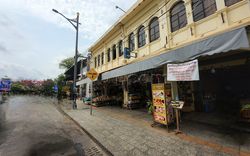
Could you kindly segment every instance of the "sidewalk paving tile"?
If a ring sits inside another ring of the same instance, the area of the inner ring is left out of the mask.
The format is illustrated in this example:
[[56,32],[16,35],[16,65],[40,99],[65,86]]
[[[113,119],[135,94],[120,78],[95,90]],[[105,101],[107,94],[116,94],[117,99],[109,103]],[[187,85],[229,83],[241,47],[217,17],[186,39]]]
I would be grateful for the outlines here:
[[[76,121],[85,129],[105,146],[109,151],[115,155],[127,156],[154,155],[154,156],[161,155],[201,155],[222,155],[224,156],[233,154],[229,152],[225,153],[226,152],[215,148],[194,142],[183,139],[171,133],[170,134],[165,130],[161,128],[153,128],[148,124],[150,120],[148,118],[144,119],[146,115],[141,115],[141,112],[129,111],[121,109],[116,109],[110,108],[110,109],[102,107],[103,108],[93,108],[93,115],[91,116],[88,109],[75,110],[65,109],[63,110]],[[104,108],[104,111],[101,109]]]

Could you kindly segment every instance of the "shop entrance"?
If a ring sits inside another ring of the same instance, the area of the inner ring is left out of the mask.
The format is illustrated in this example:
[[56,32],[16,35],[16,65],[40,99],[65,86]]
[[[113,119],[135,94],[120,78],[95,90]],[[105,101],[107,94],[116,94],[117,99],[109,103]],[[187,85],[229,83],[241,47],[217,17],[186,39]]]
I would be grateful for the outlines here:
[[182,114],[182,118],[186,123],[193,122],[213,126],[223,131],[229,130],[250,131],[249,127],[250,119],[250,52],[241,50],[242,51],[236,51],[218,54],[199,58],[199,73],[200,79],[199,81],[183,82],[177,82],[178,94],[178,98],[185,102]]
[[114,78],[106,81],[97,81],[93,83],[93,105],[94,105],[98,107],[102,106],[113,105],[121,106],[122,104],[123,96],[122,83],[118,78]]
[[188,88],[184,90],[188,90],[185,93],[180,95],[190,94],[186,97],[193,97],[188,100],[194,103],[193,104],[194,112],[202,112],[207,114],[211,114],[212,119],[213,118],[217,117],[217,119],[231,120],[231,122],[246,121],[250,122],[250,118],[247,114],[242,114],[243,108],[250,104],[250,55],[249,51],[239,51],[235,52],[229,52],[224,54],[220,54],[199,59],[200,75],[200,81],[194,82],[184,82],[184,84],[181,84],[177,87],[184,86],[191,86],[190,93]]
[[240,110],[242,102],[250,99],[250,69],[248,65],[240,65],[236,66],[221,68],[214,68],[210,70],[201,71],[200,76],[201,74],[201,84],[204,92],[203,97],[204,111],[207,112],[215,111],[227,114],[234,115],[239,115]]

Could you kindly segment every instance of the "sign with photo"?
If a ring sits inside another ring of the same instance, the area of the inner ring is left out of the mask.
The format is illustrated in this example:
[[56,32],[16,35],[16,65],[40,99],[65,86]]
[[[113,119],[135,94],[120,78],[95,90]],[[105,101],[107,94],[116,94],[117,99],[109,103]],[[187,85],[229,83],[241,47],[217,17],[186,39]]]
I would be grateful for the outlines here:
[[198,60],[194,60],[189,62],[177,64],[168,64],[167,67],[167,80],[170,81],[198,81],[199,79],[199,73]]
[[164,83],[160,84],[152,84],[152,91],[153,105],[154,109],[153,110],[153,115],[155,122],[161,123],[162,124],[167,125],[167,113],[165,97]]

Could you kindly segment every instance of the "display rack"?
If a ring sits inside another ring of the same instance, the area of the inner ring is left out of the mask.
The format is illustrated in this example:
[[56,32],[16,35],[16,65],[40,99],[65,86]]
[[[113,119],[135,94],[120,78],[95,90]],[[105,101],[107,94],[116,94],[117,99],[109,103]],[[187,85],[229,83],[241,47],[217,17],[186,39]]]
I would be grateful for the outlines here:
[[126,106],[127,109],[136,109],[140,107],[141,97],[142,96],[138,93],[136,94],[128,94],[128,102]]

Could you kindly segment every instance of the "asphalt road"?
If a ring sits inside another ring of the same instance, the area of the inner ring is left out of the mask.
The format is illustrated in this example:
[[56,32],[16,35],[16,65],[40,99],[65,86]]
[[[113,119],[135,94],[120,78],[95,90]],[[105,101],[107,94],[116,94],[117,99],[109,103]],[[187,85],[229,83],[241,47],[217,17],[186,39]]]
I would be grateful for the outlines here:
[[0,156],[59,156],[63,155],[67,156],[98,155],[106,155],[106,153],[94,142],[78,127],[70,120],[57,110],[55,106],[56,101],[52,99],[38,96],[11,96],[2,104],[0,104]]

